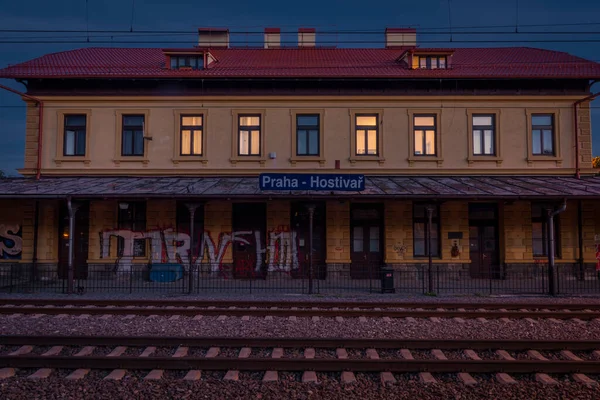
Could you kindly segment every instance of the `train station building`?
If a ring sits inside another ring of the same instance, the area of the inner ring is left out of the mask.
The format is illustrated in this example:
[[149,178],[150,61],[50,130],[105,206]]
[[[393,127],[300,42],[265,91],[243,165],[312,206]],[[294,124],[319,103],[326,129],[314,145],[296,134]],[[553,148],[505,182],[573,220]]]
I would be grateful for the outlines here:
[[0,70],[0,77],[18,80],[26,89],[14,92],[27,104],[23,178],[0,179],[0,286],[17,287],[21,284],[94,288],[95,282],[132,288],[173,287],[222,290],[248,284],[257,289],[303,289],[307,279],[323,288],[382,288],[381,272],[392,271],[395,292],[438,292],[444,290],[547,293],[550,286],[554,292],[597,293],[600,289],[600,178],[592,167],[590,102],[593,98],[592,82],[600,78],[600,65],[565,53],[531,48],[426,48],[418,45],[415,29],[386,29],[386,41],[378,48],[324,48],[317,45],[313,29],[300,29],[297,47],[280,47],[280,30],[268,27],[262,48],[238,48],[230,43],[228,30],[200,29],[198,44],[189,48],[88,48],[51,54]]

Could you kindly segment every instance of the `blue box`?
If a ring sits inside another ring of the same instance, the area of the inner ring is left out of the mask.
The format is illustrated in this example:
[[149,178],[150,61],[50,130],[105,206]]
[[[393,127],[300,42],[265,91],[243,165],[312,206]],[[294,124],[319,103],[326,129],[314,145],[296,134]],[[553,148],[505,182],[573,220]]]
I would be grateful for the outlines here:
[[152,264],[150,268],[150,276],[149,274],[150,281],[157,282],[173,282],[183,278],[183,273],[184,269],[181,264],[171,263],[166,263],[164,264]]

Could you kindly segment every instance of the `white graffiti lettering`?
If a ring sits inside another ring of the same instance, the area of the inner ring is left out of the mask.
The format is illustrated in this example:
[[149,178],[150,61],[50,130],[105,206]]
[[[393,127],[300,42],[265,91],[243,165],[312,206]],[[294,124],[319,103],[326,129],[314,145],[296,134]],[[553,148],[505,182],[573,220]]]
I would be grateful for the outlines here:
[[22,239],[19,224],[9,225],[0,224],[0,259],[4,258],[15,259],[20,259],[22,251]]

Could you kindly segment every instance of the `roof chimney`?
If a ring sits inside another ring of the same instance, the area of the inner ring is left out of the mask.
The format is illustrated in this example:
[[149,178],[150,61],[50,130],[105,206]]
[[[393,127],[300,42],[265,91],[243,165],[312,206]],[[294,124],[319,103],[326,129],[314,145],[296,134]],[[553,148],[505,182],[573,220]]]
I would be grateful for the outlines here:
[[316,47],[316,28],[299,28],[298,33],[298,47]]
[[401,47],[416,47],[416,29],[412,28],[386,28],[385,32],[386,42],[386,48]]
[[265,28],[264,33],[264,48],[277,48],[281,47],[281,39],[280,28]]
[[215,47],[222,47],[229,48],[229,30],[224,28],[199,28],[198,31],[199,32],[198,47],[208,48]]

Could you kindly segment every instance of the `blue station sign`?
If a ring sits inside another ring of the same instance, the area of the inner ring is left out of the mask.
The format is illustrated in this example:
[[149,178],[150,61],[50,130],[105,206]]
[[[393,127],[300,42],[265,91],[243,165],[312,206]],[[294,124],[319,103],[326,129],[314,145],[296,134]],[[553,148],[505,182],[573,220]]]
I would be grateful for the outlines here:
[[363,191],[365,187],[365,182],[364,175],[352,174],[296,174],[274,173],[265,173],[259,175],[259,184],[260,190],[304,190],[327,191]]

